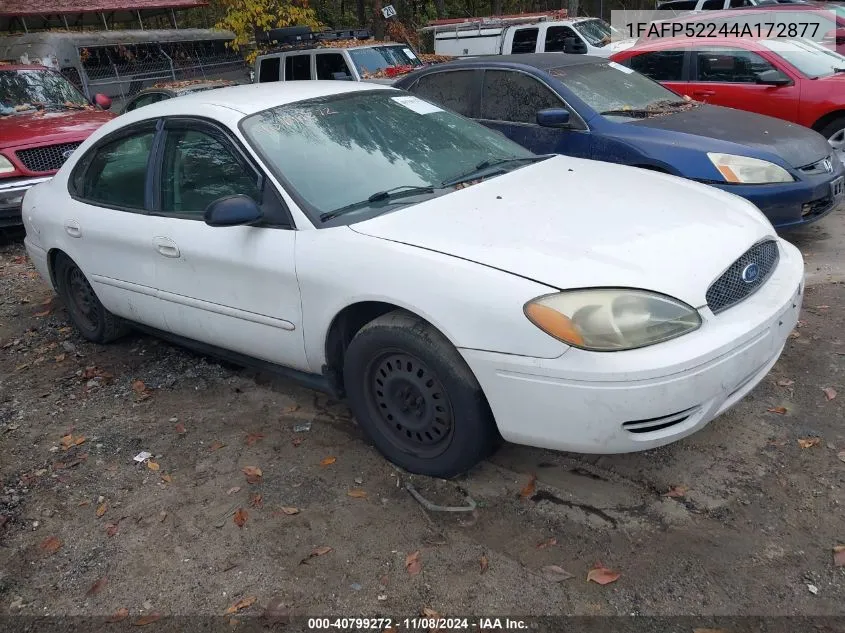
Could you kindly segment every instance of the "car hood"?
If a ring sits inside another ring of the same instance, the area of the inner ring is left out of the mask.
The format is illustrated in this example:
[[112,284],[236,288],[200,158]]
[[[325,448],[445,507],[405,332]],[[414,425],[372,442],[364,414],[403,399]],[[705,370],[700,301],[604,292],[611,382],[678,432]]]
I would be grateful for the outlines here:
[[23,145],[39,145],[68,142],[85,139],[94,131],[102,125],[116,116],[108,111],[93,110],[77,110],[47,111],[42,114],[28,113],[0,117],[0,148],[8,148]]
[[671,295],[697,308],[706,304],[706,288],[737,258],[759,239],[776,236],[772,227],[756,207],[742,198],[687,180],[630,167],[568,157],[558,156],[443,196],[349,226],[358,233],[420,247],[479,263],[560,289],[601,286],[637,287]]
[[758,150],[776,154],[793,167],[802,167],[823,159],[831,153],[831,148],[822,136],[810,129],[770,117],[734,109],[705,104],[686,111],[675,112],[630,123],[636,126],[670,131],[749,146]]

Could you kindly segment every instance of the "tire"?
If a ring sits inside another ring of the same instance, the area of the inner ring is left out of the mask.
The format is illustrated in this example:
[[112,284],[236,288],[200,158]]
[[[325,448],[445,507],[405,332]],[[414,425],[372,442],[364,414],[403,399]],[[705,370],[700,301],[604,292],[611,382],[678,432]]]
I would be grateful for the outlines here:
[[837,156],[841,159],[845,156],[845,117],[838,117],[818,129],[819,133],[827,139],[829,143],[834,150]]
[[343,372],[344,382],[351,409],[364,432],[388,460],[412,473],[447,478],[466,472],[493,452],[501,440],[488,404],[479,384],[457,351],[444,336],[424,320],[400,310],[383,315],[363,327],[352,340],[345,353]]
[[80,268],[65,253],[58,253],[55,259],[54,272],[58,294],[65,304],[75,327],[87,340],[97,343],[108,343],[124,335],[130,330],[130,326],[122,319],[111,313],[100,302]]

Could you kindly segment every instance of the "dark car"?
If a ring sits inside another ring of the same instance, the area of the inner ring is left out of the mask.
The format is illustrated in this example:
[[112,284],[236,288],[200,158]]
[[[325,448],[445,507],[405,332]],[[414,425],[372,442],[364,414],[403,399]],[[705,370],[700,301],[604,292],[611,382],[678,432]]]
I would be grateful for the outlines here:
[[703,182],[744,197],[759,207],[777,228],[791,227],[817,220],[839,206],[845,192],[845,165],[835,157],[825,138],[811,130],[772,118],[686,99],[629,68],[607,60],[581,55],[549,53],[472,58],[443,64],[412,73],[394,85],[487,125],[534,152],[561,154],[635,166]]
[[126,103],[122,111],[128,112],[137,108],[168,99],[197,92],[235,85],[239,82],[229,80],[200,79],[183,81],[159,83],[140,91]]

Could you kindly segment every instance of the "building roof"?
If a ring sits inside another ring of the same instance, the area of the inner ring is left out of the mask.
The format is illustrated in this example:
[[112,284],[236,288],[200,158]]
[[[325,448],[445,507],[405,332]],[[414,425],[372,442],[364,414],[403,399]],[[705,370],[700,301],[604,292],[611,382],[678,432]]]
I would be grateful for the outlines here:
[[37,3],[30,0],[4,0],[0,6],[0,15],[7,16],[25,16],[106,12],[127,11],[140,11],[174,9],[179,10],[207,5],[207,0],[41,0]]

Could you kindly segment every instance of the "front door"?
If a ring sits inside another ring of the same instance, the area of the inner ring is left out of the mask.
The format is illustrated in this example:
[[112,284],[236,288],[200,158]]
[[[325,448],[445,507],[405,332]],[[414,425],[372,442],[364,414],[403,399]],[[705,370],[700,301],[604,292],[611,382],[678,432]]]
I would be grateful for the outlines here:
[[[156,286],[168,329],[175,334],[260,359],[304,370],[308,368],[305,358],[299,290],[295,264],[296,234],[276,192],[227,133],[207,123],[181,120],[167,122],[161,155],[160,196],[152,217],[155,229],[154,244]],[[261,204],[266,221],[256,226],[212,227],[204,223],[204,213],[209,204],[221,198],[237,194],[248,195]]]

